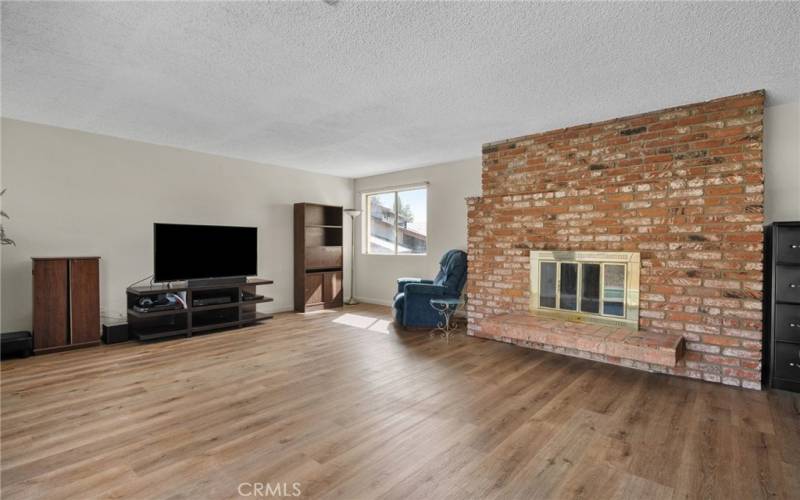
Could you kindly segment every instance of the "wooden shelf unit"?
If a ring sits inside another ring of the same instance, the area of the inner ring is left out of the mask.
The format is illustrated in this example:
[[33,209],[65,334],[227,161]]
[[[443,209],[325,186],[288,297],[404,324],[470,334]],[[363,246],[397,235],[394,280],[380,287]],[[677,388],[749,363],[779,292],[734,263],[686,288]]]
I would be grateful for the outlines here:
[[[190,337],[195,333],[243,326],[272,318],[270,314],[256,312],[256,304],[274,301],[269,296],[250,300],[242,300],[242,292],[254,293],[257,286],[274,284],[272,280],[257,278],[249,278],[242,283],[222,283],[210,285],[191,286],[185,283],[173,286],[161,284],[149,286],[129,287],[126,291],[128,308],[127,312],[130,335],[139,340],[150,340],[167,337],[182,336]],[[136,311],[133,307],[141,297],[154,297],[166,293],[184,294],[188,308],[147,312]],[[227,296],[232,299],[226,303],[193,306],[197,294],[203,297]]]
[[343,207],[310,203],[295,203],[294,208],[294,297],[295,311],[302,312],[341,307],[343,303]]

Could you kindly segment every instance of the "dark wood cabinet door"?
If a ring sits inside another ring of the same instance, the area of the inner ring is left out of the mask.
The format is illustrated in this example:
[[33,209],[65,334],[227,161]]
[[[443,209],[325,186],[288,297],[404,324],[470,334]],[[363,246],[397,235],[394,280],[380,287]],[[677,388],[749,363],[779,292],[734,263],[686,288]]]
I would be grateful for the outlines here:
[[313,305],[323,303],[323,291],[324,287],[323,282],[323,273],[309,273],[305,275],[305,305]]
[[56,259],[52,260],[35,260],[33,264],[33,328],[34,348],[38,350],[64,346],[68,344],[68,261],[64,259]]
[[73,259],[69,260],[70,288],[71,324],[71,344],[77,344],[99,341],[100,335],[99,292],[99,261],[94,259]]
[[307,247],[305,250],[305,263],[306,269],[321,269],[341,267],[343,262],[343,251],[341,246],[321,246],[317,247]]
[[342,271],[334,271],[332,272],[326,272],[324,280],[324,288],[323,301],[326,303],[335,303],[343,301],[343,288]]

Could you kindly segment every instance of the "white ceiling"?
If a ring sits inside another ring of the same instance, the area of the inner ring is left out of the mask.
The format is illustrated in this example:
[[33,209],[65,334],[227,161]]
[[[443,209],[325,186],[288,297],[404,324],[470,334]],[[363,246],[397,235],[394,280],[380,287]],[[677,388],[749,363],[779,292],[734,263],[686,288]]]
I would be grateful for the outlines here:
[[482,3],[358,2],[343,0],[332,7],[321,1],[284,3],[64,3],[2,2],[2,116],[279,165],[355,177],[479,155],[484,142],[764,88],[770,105],[797,100],[800,93],[800,3]]

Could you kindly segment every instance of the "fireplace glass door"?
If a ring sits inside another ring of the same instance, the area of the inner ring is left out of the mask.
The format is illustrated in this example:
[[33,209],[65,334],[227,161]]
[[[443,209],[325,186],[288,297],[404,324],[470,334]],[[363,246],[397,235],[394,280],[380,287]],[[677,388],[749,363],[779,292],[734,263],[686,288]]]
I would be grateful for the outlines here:
[[556,262],[542,262],[541,267],[541,284],[540,301],[541,307],[556,308],[557,304],[556,291],[557,273]]
[[586,263],[582,265],[581,288],[581,312],[598,314],[600,307],[600,264],[592,263]]
[[586,313],[620,317],[625,317],[625,266],[618,264],[562,262],[558,263],[543,261],[540,265],[539,298],[539,307],[551,308],[569,311],[580,311]]
[[578,297],[577,295],[578,281],[577,277],[578,273],[578,264],[574,263],[566,263],[562,262],[560,266],[559,307],[565,310],[577,311]]
[[594,317],[599,321],[614,321],[633,327],[638,321],[638,254],[627,253],[575,252],[532,252],[532,310],[551,311],[551,315],[556,314],[570,318],[585,317],[587,321]]
[[611,316],[624,316],[625,298],[625,266],[614,264],[605,264],[603,276],[603,314]]

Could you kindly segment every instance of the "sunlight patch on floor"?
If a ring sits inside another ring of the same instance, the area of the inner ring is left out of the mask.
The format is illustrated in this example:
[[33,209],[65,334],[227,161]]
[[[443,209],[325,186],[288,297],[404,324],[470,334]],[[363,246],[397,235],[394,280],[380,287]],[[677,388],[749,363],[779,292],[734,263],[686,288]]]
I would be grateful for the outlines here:
[[346,313],[334,319],[333,322],[336,323],[354,327],[387,334],[390,333],[389,330],[390,321],[373,317],[350,313]]
[[368,328],[369,330],[381,333],[386,333],[386,334],[390,333],[389,329],[390,321],[388,320],[379,319],[372,325]]

